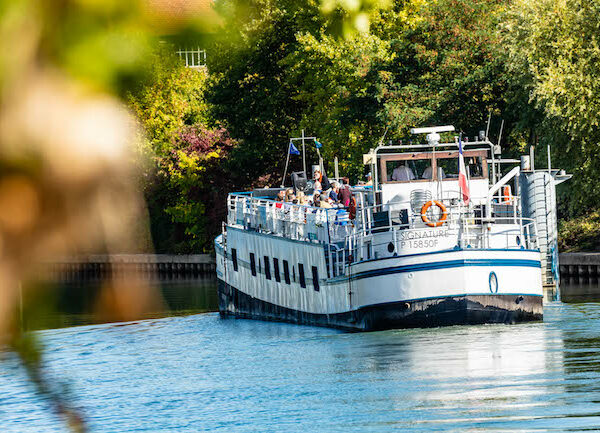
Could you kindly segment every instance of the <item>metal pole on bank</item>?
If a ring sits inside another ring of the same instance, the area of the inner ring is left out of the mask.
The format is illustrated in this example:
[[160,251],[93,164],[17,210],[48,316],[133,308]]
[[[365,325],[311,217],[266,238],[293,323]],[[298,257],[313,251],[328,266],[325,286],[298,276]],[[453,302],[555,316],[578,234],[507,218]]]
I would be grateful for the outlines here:
[[290,143],[288,145],[286,161],[284,172],[281,184],[281,188],[283,188],[285,185],[285,179],[287,172],[290,156],[292,141],[290,141]]
[[301,132],[302,134],[301,138],[302,140],[303,158],[303,169],[306,177],[307,175],[306,166],[305,147],[305,133],[303,128]]

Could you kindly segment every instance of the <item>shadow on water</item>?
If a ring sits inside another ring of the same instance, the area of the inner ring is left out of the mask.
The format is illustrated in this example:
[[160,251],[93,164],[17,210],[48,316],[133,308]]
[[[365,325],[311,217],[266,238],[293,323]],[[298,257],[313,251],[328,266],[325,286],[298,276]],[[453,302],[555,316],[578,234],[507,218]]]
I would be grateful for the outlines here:
[[[63,282],[59,284],[49,284],[40,288],[36,293],[35,301],[24,299],[23,326],[25,330],[33,330],[85,325],[103,323],[111,321],[95,313],[100,293],[103,287],[100,281],[85,281],[83,282]],[[138,319],[158,318],[207,312],[217,311],[218,307],[216,278],[211,275],[202,277],[161,279],[151,283],[162,295],[165,306],[162,310],[148,312]]]

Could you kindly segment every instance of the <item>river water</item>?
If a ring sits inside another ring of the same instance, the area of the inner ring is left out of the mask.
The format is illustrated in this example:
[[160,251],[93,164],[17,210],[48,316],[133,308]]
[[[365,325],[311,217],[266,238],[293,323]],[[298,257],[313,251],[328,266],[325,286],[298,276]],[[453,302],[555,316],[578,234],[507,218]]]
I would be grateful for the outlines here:
[[[65,383],[74,405],[80,408],[92,432],[175,432],[220,431],[228,432],[465,431],[536,431],[600,431],[600,303],[573,304],[547,303],[543,324],[469,326],[362,333],[346,333],[329,329],[245,320],[221,319],[216,312],[115,324],[101,324],[37,331],[45,347],[45,372],[56,382]],[[0,364],[0,427],[2,432],[64,432],[65,428],[44,399],[34,394],[21,367],[10,357]]]

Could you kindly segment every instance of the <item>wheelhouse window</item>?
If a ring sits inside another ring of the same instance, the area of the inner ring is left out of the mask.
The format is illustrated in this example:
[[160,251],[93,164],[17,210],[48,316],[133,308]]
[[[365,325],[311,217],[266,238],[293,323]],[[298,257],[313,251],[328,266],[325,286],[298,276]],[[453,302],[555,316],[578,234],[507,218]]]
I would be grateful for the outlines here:
[[257,274],[256,270],[255,255],[254,253],[250,253],[250,262],[251,272],[253,276],[256,276]]
[[[456,151],[449,152],[445,151],[443,152],[436,153],[435,163],[437,171],[437,179],[446,180],[457,180],[458,178],[459,153]],[[476,150],[466,151],[464,153],[465,168],[470,179],[478,179],[487,178],[487,172],[486,151]]]
[[287,260],[283,260],[283,265],[284,277],[285,283],[289,285],[291,283],[290,276],[289,268],[289,264]]
[[[474,157],[469,157],[465,159],[466,168],[470,178],[487,178],[487,163],[484,164],[485,158],[481,156],[472,156]],[[483,170],[485,165],[485,171]]]
[[[423,182],[434,180],[458,180],[458,151],[447,151],[443,151],[411,153],[381,155],[380,159],[379,182],[384,183]],[[487,150],[469,150],[464,152],[465,163],[470,179],[488,178],[486,157]]]
[[237,251],[237,250],[233,248],[232,247],[231,253],[231,257],[233,265],[234,271],[238,271]]
[[458,156],[442,157],[436,157],[437,179],[445,180],[458,179]]
[[268,256],[264,256],[264,261],[265,275],[266,279],[271,280],[270,262]]
[[302,288],[306,288],[306,284],[304,272],[304,266],[301,262],[300,264],[299,262],[298,267],[299,283]]
[[318,274],[318,270],[316,266],[312,266],[312,273],[313,287],[315,291],[320,291],[319,280]]
[[381,157],[380,164],[380,182],[385,183],[392,183],[411,182],[425,180],[430,180],[432,175],[432,157],[431,153],[422,152],[422,153],[395,155],[385,155]]
[[279,282],[281,281],[279,269],[279,261],[277,258],[273,258],[273,268],[275,279],[278,283]]

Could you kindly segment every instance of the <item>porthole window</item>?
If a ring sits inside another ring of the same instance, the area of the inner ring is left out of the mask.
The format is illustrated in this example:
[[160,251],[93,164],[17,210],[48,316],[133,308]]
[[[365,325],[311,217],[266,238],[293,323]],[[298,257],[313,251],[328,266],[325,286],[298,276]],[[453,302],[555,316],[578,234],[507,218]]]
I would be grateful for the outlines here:
[[489,288],[491,293],[498,293],[498,280],[497,276],[495,272],[491,272],[489,275]]

